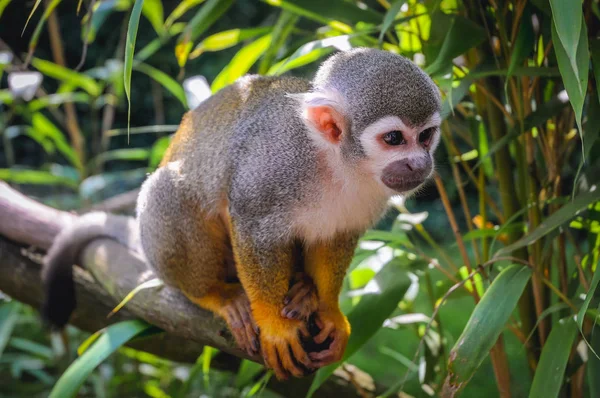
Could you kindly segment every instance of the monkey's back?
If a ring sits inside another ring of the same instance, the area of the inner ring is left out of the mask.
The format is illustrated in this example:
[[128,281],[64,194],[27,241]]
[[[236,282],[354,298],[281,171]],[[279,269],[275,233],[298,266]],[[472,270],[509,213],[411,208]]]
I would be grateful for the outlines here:
[[[200,203],[209,211],[217,211],[230,192],[233,175],[240,173],[240,167],[249,168],[248,161],[262,163],[255,166],[268,173],[269,164],[263,164],[270,159],[262,158],[266,151],[273,155],[279,145],[305,146],[306,142],[292,136],[292,126],[282,125],[281,121],[285,120],[300,124],[300,118],[290,113],[295,113],[294,100],[285,96],[290,93],[308,92],[312,86],[308,80],[290,77],[267,77],[255,75],[250,75],[239,79],[233,84],[219,91],[190,112],[186,113],[163,159],[161,167],[173,162],[181,162],[178,168],[182,178],[179,183],[193,202]],[[252,185],[246,175],[245,188],[252,190]]]

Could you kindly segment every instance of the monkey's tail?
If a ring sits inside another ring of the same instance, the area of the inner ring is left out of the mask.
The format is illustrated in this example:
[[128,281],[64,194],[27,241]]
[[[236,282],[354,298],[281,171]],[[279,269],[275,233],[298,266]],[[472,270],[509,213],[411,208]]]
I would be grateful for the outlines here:
[[73,224],[65,228],[58,234],[44,259],[42,275],[44,285],[45,295],[41,311],[42,317],[46,323],[55,328],[61,328],[65,326],[76,306],[75,284],[73,278],[73,265],[79,261],[79,255],[88,243],[99,238],[108,238],[113,239],[136,251],[140,250],[138,229],[136,221],[131,217],[121,216],[98,212],[94,212],[83,215]]

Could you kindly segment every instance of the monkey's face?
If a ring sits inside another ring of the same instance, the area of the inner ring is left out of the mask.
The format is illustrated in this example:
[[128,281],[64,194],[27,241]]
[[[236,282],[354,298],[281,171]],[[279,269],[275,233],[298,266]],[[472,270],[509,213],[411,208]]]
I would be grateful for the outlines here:
[[360,135],[360,143],[364,152],[365,160],[361,162],[370,174],[394,193],[409,194],[418,188],[432,175],[434,167],[433,154],[439,142],[439,130],[440,118],[437,111],[419,126],[412,126],[395,116],[387,116],[367,126]]

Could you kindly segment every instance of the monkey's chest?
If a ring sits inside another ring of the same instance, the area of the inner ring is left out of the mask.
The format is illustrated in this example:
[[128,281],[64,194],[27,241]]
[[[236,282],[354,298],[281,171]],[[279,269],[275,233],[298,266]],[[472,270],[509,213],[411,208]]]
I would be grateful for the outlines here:
[[331,186],[317,194],[311,202],[296,211],[294,219],[294,229],[298,237],[308,242],[327,240],[342,232],[362,232],[376,223],[381,217],[385,211],[388,198],[379,191],[370,186],[356,187],[349,187],[339,188],[335,186]]

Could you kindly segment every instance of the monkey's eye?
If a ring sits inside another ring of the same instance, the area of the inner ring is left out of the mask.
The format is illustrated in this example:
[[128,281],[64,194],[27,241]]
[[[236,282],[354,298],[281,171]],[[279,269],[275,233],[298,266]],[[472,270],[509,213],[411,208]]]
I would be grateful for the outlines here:
[[389,145],[394,146],[405,144],[406,142],[403,136],[401,131],[393,131],[386,133],[383,137],[384,142]]
[[419,134],[419,143],[420,143],[425,146],[429,146],[430,145],[433,134],[435,132],[435,128],[431,127],[423,131]]

